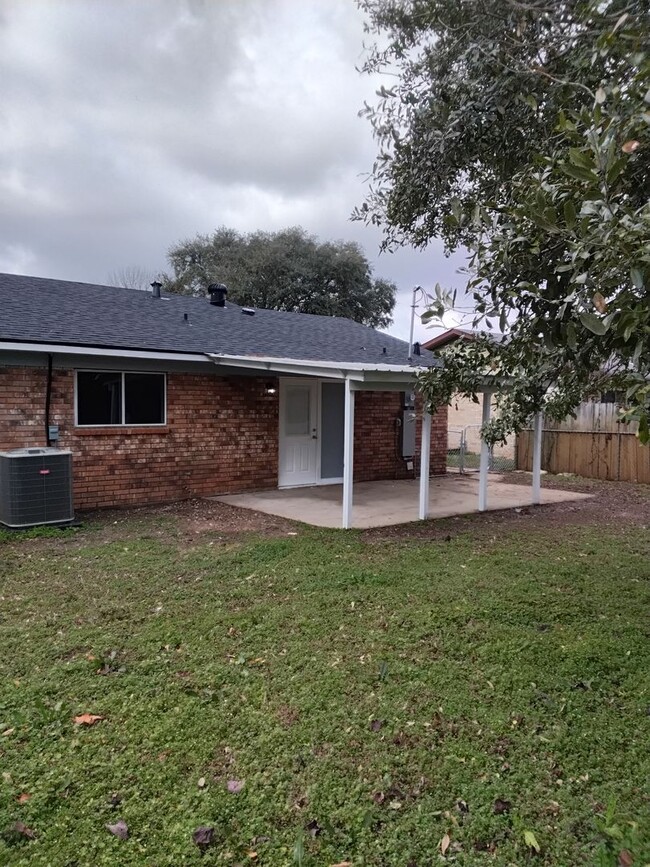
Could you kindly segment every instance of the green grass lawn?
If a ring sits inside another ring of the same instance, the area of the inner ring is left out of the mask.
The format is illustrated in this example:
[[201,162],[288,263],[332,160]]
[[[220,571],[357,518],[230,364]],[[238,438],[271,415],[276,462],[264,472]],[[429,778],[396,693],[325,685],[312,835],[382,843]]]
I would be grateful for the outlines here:
[[[92,526],[71,536],[0,543],[0,864],[23,865],[334,865],[510,865],[645,864],[650,862],[650,556],[648,530],[553,529],[518,535],[462,535],[445,542],[403,541],[369,544],[361,534],[298,529],[296,535],[235,537],[226,542],[208,533],[187,541],[169,519],[161,538],[146,521],[119,537]],[[191,839],[197,826],[214,827],[213,844],[202,854]],[[73,717],[86,712],[106,717],[91,727],[74,725]],[[129,839],[118,839],[105,828],[121,819],[129,825]],[[33,832],[34,840],[11,827],[18,821]],[[240,792],[228,791],[228,781],[244,782]]]

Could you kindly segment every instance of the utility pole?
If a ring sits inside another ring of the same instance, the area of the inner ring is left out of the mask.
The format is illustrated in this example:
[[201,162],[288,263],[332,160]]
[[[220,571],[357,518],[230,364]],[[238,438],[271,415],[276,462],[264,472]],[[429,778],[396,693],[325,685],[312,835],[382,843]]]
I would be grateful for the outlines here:
[[418,293],[424,294],[424,291],[421,286],[415,286],[412,292],[412,297],[411,314],[410,325],[409,346],[408,361],[412,363],[413,355],[413,341],[414,335],[415,313],[417,302],[417,297]]

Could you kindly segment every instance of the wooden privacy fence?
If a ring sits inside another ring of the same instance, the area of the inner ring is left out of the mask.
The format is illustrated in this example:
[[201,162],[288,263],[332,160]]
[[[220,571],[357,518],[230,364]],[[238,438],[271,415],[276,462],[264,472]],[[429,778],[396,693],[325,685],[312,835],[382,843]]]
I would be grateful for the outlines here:
[[[544,428],[542,440],[542,469],[554,474],[569,473],[596,479],[650,483],[650,446],[643,446],[634,433],[624,430],[619,432],[566,430]],[[524,430],[517,436],[517,469],[532,471],[533,431]]]

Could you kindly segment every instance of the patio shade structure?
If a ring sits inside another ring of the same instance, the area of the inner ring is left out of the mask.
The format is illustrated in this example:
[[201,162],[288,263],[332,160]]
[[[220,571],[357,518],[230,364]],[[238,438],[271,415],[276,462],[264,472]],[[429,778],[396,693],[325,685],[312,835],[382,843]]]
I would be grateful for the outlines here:
[[[353,527],[354,431],[355,396],[358,391],[411,391],[415,389],[417,375],[427,368],[421,365],[369,364],[306,360],[265,356],[256,357],[208,353],[208,357],[218,366],[245,371],[262,371],[270,374],[325,379],[344,382],[344,434],[343,485],[341,525],[345,530]],[[429,517],[429,490],[431,415],[426,409],[423,413],[420,455],[419,505],[418,514],[420,521]],[[536,419],[535,452],[533,471],[533,505],[540,502],[541,443],[541,419]],[[478,511],[487,509],[487,485],[489,466],[489,448],[484,441],[481,451],[479,495]],[[483,421],[489,420],[492,391],[487,385],[483,393]]]
[[[539,505],[541,501],[541,456],[542,434],[542,413],[537,413],[534,418],[533,427],[533,455],[532,478],[532,505]],[[489,445],[481,438],[481,446],[479,476],[479,500],[478,511],[485,511],[488,506],[487,498],[488,492],[488,479],[490,456]],[[491,413],[491,403],[494,390],[486,387],[482,394],[482,425],[489,421]]]

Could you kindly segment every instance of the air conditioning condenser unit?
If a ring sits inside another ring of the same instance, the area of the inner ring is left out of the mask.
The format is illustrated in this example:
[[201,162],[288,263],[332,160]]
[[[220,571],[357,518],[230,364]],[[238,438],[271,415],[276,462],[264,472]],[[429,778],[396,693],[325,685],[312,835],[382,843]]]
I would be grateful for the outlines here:
[[0,523],[13,528],[22,528],[40,525],[69,523],[74,520],[72,481],[72,452],[53,448],[21,448],[0,453]]

